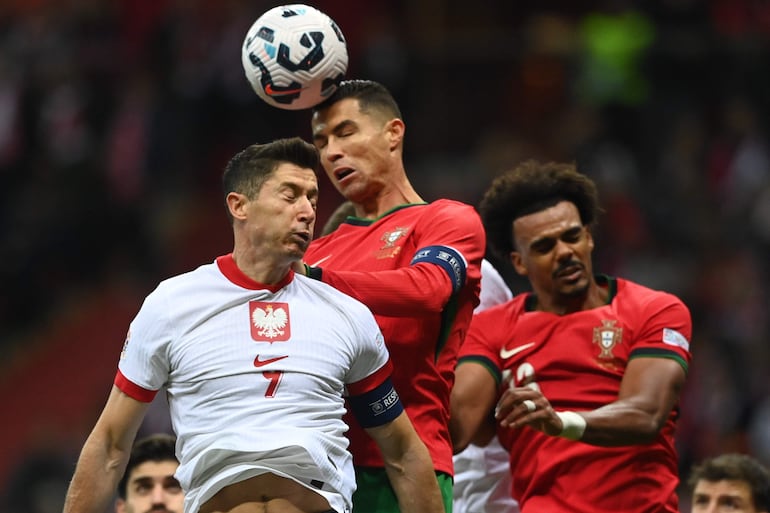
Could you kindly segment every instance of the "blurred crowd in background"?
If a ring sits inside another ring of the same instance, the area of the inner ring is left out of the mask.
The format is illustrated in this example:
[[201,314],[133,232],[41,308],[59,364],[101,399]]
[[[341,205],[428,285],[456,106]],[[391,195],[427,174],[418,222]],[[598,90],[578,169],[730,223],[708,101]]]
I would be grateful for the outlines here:
[[[770,76],[770,3],[765,0],[676,0],[585,2],[536,2],[428,0],[347,2],[340,0],[310,2],[334,18],[346,36],[350,55],[349,77],[379,80],[395,93],[407,124],[405,160],[412,181],[426,200],[448,197],[476,204],[494,176],[525,158],[572,161],[597,181],[605,211],[596,230],[595,270],[629,278],[679,295],[691,309],[694,323],[693,362],[681,403],[678,440],[683,477],[701,458],[727,451],[747,452],[770,465]],[[0,388],[6,407],[0,427],[0,513],[45,513],[59,511],[77,453],[106,398],[128,323],[145,295],[163,278],[191,269],[231,250],[230,230],[222,204],[219,179],[228,157],[249,144],[297,134],[310,140],[309,112],[280,111],[259,101],[243,76],[239,48],[252,21],[276,3],[251,0],[6,0],[0,3]],[[342,199],[323,177],[318,227]],[[504,263],[493,260],[516,293],[526,286]],[[166,429],[161,416],[148,418],[147,430]]]

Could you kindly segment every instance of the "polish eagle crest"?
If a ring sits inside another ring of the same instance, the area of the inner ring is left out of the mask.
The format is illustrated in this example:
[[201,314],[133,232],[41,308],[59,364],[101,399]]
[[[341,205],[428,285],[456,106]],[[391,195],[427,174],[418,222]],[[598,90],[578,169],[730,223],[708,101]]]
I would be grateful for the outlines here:
[[284,329],[287,325],[288,317],[286,311],[281,307],[274,309],[272,305],[268,304],[265,309],[257,307],[253,309],[252,316],[253,325],[258,328],[257,335],[269,338],[274,338],[278,336],[284,335]]

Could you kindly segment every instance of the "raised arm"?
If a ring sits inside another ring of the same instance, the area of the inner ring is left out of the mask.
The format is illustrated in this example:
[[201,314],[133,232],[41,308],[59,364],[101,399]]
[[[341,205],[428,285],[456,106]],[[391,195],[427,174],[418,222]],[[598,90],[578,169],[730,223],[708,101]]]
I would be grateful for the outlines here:
[[148,407],[149,403],[140,402],[132,398],[113,386],[106,404],[100,416],[82,448],[66,497],[63,513],[103,513],[108,507],[126,467],[134,440]]
[[367,433],[376,441],[382,453],[386,471],[399,503],[399,510],[403,513],[444,513],[444,506],[430,455],[425,445],[420,439],[406,413],[402,413],[392,421],[381,426],[366,428]]
[[423,263],[392,270],[373,272],[349,271],[331,271],[314,268],[310,269],[309,276],[324,282],[364,303],[376,314],[397,317],[411,317],[422,314],[442,312],[454,291],[452,281],[444,269],[436,265]]
[[320,267],[294,267],[298,271],[326,283],[364,303],[376,314],[398,317],[442,312],[453,295],[473,293],[477,302],[480,269],[486,246],[485,232],[477,213],[471,206],[452,203],[435,209],[418,224],[410,235],[414,253],[409,255],[409,264],[395,269],[367,271],[324,269],[322,257]]

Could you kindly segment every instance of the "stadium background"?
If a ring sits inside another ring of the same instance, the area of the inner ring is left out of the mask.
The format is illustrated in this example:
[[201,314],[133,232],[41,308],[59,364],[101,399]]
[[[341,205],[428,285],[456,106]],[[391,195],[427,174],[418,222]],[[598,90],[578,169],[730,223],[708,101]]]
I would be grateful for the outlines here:
[[[386,84],[399,100],[407,125],[406,158],[408,174],[426,199],[449,197],[475,204],[496,173],[525,158],[573,160],[598,182],[606,211],[597,230],[596,269],[679,294],[692,309],[694,360],[682,401],[678,440],[683,477],[695,460],[729,450],[748,452],[770,465],[770,140],[767,133],[770,105],[770,2],[758,0],[676,0],[593,2],[533,2],[429,0],[349,2],[331,0],[314,3],[337,21],[349,41],[350,78],[372,78]],[[0,6],[0,393],[4,407],[0,427],[0,512],[43,513],[58,511],[78,451],[105,401],[127,326],[145,296],[159,280],[199,265],[231,249],[231,233],[221,205],[219,179],[225,160],[247,144],[298,134],[309,140],[308,112],[279,111],[260,102],[241,73],[240,44],[251,22],[275,2],[232,0],[5,0]],[[319,227],[341,199],[323,177]],[[143,430],[167,429],[161,405],[151,411]],[[526,286],[503,265],[498,265],[516,292]]]

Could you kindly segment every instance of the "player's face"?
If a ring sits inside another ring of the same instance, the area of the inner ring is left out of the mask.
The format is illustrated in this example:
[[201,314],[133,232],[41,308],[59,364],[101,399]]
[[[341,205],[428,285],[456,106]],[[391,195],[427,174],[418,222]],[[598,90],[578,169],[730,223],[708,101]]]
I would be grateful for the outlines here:
[[392,180],[390,162],[403,134],[403,122],[397,118],[388,120],[376,114],[361,113],[358,99],[346,98],[314,114],[311,123],[314,144],[319,150],[322,165],[329,179],[343,196],[355,203],[363,203],[377,196]]
[[552,304],[565,303],[585,295],[592,280],[592,270],[591,255],[594,245],[590,231],[582,224],[576,205],[567,201],[562,201],[554,206],[538,212],[517,218],[513,223],[515,249],[511,254],[511,261],[516,271],[529,279],[535,293]]
[[696,485],[693,494],[691,513],[760,513],[754,506],[750,488],[748,484],[742,481],[724,480],[715,482],[700,480]]
[[245,203],[247,230],[251,246],[281,258],[285,257],[289,260],[301,259],[312,238],[316,216],[316,208],[318,196],[318,188],[316,176],[313,170],[288,163],[282,163],[263,184],[256,198]]
[[158,462],[148,461],[134,467],[128,480],[125,500],[120,499],[116,500],[116,513],[183,513],[184,496],[180,483],[173,477],[178,465],[175,461],[162,461]]

